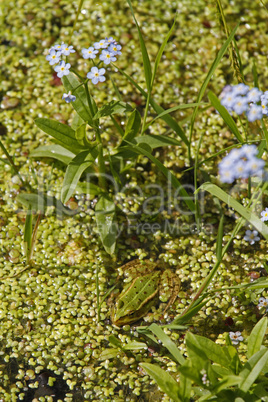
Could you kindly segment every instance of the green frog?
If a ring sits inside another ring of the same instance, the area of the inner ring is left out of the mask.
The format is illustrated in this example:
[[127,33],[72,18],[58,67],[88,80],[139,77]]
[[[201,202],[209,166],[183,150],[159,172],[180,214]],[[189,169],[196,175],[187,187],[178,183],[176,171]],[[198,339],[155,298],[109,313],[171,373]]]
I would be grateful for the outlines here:
[[126,264],[121,267],[125,275],[130,277],[131,279],[124,287],[122,291],[117,297],[115,302],[111,309],[111,317],[113,324],[120,326],[133,323],[143,317],[156,303],[162,296],[162,301],[169,301],[164,311],[164,312],[173,304],[178,294],[180,287],[180,279],[169,269],[165,269],[164,271],[156,270],[158,268],[158,264],[147,260],[142,261],[137,259]]

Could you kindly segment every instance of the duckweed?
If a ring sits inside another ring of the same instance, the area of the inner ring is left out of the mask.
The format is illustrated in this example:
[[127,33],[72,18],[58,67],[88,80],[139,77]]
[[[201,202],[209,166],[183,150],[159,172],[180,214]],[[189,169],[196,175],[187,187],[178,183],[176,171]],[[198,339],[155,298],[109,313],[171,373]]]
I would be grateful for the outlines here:
[[[1,301],[0,312],[1,323],[0,334],[0,400],[9,401],[52,401],[51,391],[56,393],[57,400],[67,402],[87,400],[127,401],[150,400],[150,393],[155,393],[155,401],[169,401],[139,368],[138,363],[142,361],[159,363],[176,377],[176,365],[165,355],[165,351],[151,353],[149,349],[141,349],[128,354],[119,349],[111,350],[110,358],[102,360],[102,353],[112,347],[108,340],[112,334],[124,344],[137,340],[139,336],[131,326],[126,325],[120,330],[112,326],[109,319],[109,299],[103,302],[98,323],[96,285],[96,263],[99,269],[99,287],[101,299],[123,274],[117,268],[130,259],[139,258],[159,259],[169,264],[178,274],[183,284],[170,315],[174,316],[183,310],[215,263],[215,233],[195,232],[191,218],[180,214],[169,200],[165,200],[165,210],[155,218],[161,229],[148,234],[144,228],[139,231],[134,223],[150,223],[148,214],[143,213],[143,205],[148,196],[156,195],[147,185],[158,182],[167,192],[165,181],[145,157],[140,157],[138,168],[131,167],[127,176],[128,188],[116,194],[115,199],[122,212],[121,218],[124,225],[129,216],[133,217],[132,229],[124,229],[118,240],[117,256],[113,259],[105,253],[98,238],[94,214],[94,198],[76,194],[69,204],[70,209],[82,208],[82,212],[71,217],[56,219],[52,208],[41,218],[34,255],[34,265],[26,270],[22,246],[26,210],[17,201],[17,195],[26,190],[4,159],[0,159],[1,186],[0,203],[0,278],[0,294]],[[47,191],[49,195],[58,197],[63,179],[63,167],[58,161],[29,159],[29,153],[39,145],[52,143],[33,123],[36,117],[48,117],[71,123],[72,109],[62,101],[62,87],[53,75],[45,60],[44,51],[58,41],[68,41],[74,20],[76,5],[70,0],[44,2],[21,0],[17,2],[4,0],[5,27],[1,47],[2,52],[1,83],[1,139],[19,167],[22,177],[35,189]],[[216,54],[225,38],[216,20],[214,6],[202,0],[195,2],[183,0],[178,3],[177,24],[172,38],[160,63],[156,81],[155,100],[165,108],[182,103],[195,102],[200,87]],[[122,0],[99,2],[85,0],[72,40],[74,47],[80,49],[106,34],[120,38],[124,51],[120,60],[120,67],[145,87],[137,33],[127,3]],[[242,21],[237,40],[242,60],[247,60],[246,79],[252,83],[252,65],[253,55],[258,68],[260,87],[264,88],[267,81],[267,46],[266,17],[252,1],[227,3],[225,13],[231,28],[236,24],[238,16],[242,15]],[[250,329],[258,316],[248,294],[242,302],[225,291],[216,295],[192,321],[193,330],[222,342],[226,327],[223,321],[228,317],[234,318],[233,330]],[[230,251],[225,257],[213,284],[223,287],[250,281],[249,272],[265,267],[267,252],[266,244],[262,239],[252,258],[251,248],[238,235]],[[132,1],[144,35],[150,56],[153,61],[173,20],[175,11],[174,1]],[[192,154],[195,158],[197,141],[204,134],[202,146],[198,158],[203,160],[233,143],[219,115],[209,109],[197,117],[193,135]],[[183,146],[156,150],[156,156],[183,181],[191,180],[182,170],[190,164]],[[112,70],[111,75],[120,89],[123,99],[141,110],[144,102],[125,78]],[[209,87],[217,93],[227,82],[232,83],[229,59],[225,57],[215,73]],[[116,96],[110,79],[101,88],[91,88],[98,105]],[[105,143],[110,152],[115,138],[112,124],[104,120],[103,127]],[[189,136],[189,119],[192,113],[186,109],[173,115],[183,126]],[[217,213],[208,202],[204,215],[210,225],[215,226]],[[150,127],[150,134],[166,134],[166,125],[159,120]],[[179,233],[161,230],[167,220],[177,222],[182,229]],[[184,353],[184,341],[176,331],[166,331]],[[215,161],[211,160],[201,166],[205,171],[215,175]],[[148,324],[161,317],[161,313],[156,309],[144,319]],[[224,244],[229,240],[232,227],[231,215],[225,227]],[[84,64],[76,60],[78,71],[84,72]],[[41,384],[47,388],[46,396],[40,394]],[[136,190],[138,185],[144,191],[142,196]]]

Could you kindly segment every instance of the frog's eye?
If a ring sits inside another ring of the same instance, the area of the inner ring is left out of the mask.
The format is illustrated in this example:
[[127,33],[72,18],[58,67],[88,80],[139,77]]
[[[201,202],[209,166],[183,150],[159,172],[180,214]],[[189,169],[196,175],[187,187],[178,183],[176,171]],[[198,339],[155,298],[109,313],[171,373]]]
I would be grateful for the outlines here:
[[120,300],[119,299],[117,306],[118,306],[118,310],[119,309],[123,308],[124,304],[124,301]]

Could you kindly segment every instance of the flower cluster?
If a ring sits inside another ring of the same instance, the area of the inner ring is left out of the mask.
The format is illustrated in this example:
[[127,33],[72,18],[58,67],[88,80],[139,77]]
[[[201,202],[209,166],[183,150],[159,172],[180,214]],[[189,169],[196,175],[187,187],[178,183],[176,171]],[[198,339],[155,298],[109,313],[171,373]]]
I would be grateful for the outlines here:
[[63,56],[69,56],[70,54],[75,52],[75,51],[72,46],[68,46],[67,44],[63,43],[61,45],[57,44],[52,47],[49,51],[49,53],[46,57],[46,58],[49,62],[51,66],[52,65],[58,64],[54,69],[57,73],[57,77],[61,78],[65,75],[68,75],[70,71],[69,70],[71,66],[70,63],[65,63],[65,61],[60,59]]
[[243,337],[241,334],[241,332],[237,331],[235,332],[229,332],[229,335],[231,340],[234,345],[237,345],[241,340],[242,342],[244,338]]
[[[111,37],[100,40],[99,42],[95,42],[93,45],[88,48],[82,48],[82,55],[84,59],[95,59],[99,53],[99,60],[108,66],[112,62],[117,61],[116,56],[121,55],[121,46],[112,38],[114,37]],[[87,74],[87,78],[91,80],[93,84],[98,84],[96,83],[105,81],[105,68],[101,68],[99,69],[95,66],[91,68],[91,71]]]
[[256,156],[258,152],[256,145],[244,145],[239,149],[233,149],[219,164],[219,168],[220,180],[224,183],[232,183],[236,179],[241,178],[245,179],[254,176],[260,176],[263,174],[263,170],[265,163],[264,161]]
[[262,119],[263,115],[268,115],[268,91],[263,92],[256,88],[251,89],[246,85],[242,83],[234,86],[227,85],[224,89],[221,95],[221,103],[230,113],[234,112],[239,115],[246,113],[248,121],[253,122]]
[[[114,37],[109,37],[96,42],[88,48],[82,48],[82,55],[84,59],[95,59],[100,51],[99,58],[100,62],[102,62],[106,65],[117,60],[116,56],[121,55],[121,46],[112,38]],[[71,65],[66,61],[62,60],[62,56],[68,56],[76,51],[73,48],[73,46],[69,46],[64,43],[52,46],[46,58],[52,66],[57,65],[53,68],[56,71],[59,78],[69,74]],[[87,78],[94,84],[105,81],[105,68],[98,68],[93,61],[94,65],[87,74]],[[68,103],[75,101],[76,97],[70,93],[64,94],[62,98]]]

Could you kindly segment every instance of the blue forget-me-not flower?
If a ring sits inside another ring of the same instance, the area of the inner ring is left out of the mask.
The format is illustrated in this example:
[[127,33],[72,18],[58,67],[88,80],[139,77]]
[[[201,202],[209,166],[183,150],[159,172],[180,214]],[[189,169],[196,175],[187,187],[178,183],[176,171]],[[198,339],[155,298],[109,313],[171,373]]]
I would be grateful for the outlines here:
[[256,145],[249,145],[245,144],[239,149],[234,149],[218,164],[219,168],[220,180],[225,183],[232,183],[236,179],[242,178],[244,179],[248,178],[252,176],[262,176],[265,163],[264,161],[256,156],[258,151]]
[[102,82],[106,79],[104,75],[105,74],[105,70],[104,68],[98,69],[99,68],[95,67],[96,66],[92,67],[90,72],[88,73],[87,74],[87,78],[91,79],[91,80],[93,84],[97,84],[98,82]]

